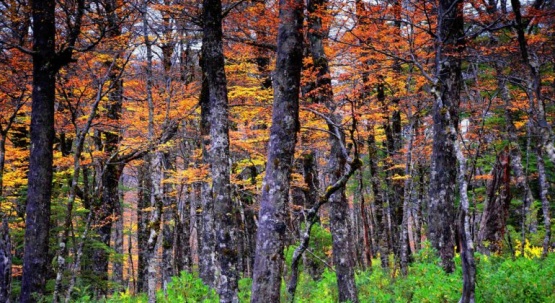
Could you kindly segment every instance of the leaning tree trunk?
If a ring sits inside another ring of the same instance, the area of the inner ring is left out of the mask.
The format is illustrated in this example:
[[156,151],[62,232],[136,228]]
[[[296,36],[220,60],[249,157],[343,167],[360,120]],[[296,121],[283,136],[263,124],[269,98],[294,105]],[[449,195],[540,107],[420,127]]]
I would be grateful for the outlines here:
[[209,157],[212,181],[212,191],[213,215],[216,244],[213,248],[216,252],[218,273],[217,290],[220,297],[220,302],[237,302],[238,275],[237,270],[237,246],[233,243],[235,219],[233,215],[233,205],[231,197],[229,153],[229,116],[227,92],[227,82],[225,74],[222,35],[222,5],[221,0],[203,0],[203,43],[202,47],[203,63],[203,71],[207,79],[210,111],[210,140]]
[[456,166],[452,164],[457,161],[454,145],[456,139],[450,133],[450,127],[458,129],[458,111],[460,100],[460,94],[462,78],[461,73],[461,61],[460,54],[462,50],[464,37],[462,4],[462,0],[440,0],[438,10],[438,20],[436,56],[436,82],[434,86],[435,101],[433,108],[433,139],[431,171],[429,194],[429,211],[428,215],[429,237],[434,248],[439,252],[444,270],[449,273],[454,271],[454,236],[453,223],[455,219],[455,213],[454,206],[457,171]]
[[300,0],[279,0],[280,11],[279,15],[280,21],[278,30],[277,53],[276,67],[274,73],[274,100],[266,173],[263,183],[256,243],[257,243],[255,262],[254,266],[251,302],[279,302],[281,279],[283,268],[283,254],[287,215],[286,208],[288,197],[290,180],[296,141],[296,134],[299,129],[298,110],[299,106],[298,99],[300,84],[300,75],[302,63],[303,17],[304,2]]

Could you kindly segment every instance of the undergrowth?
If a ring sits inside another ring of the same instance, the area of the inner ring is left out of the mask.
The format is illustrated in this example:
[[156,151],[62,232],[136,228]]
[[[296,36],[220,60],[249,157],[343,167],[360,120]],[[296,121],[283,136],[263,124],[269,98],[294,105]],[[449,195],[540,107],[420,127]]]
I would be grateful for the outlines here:
[[[456,258],[456,271],[448,275],[442,270],[439,260],[430,248],[425,248],[416,255],[406,277],[400,276],[398,269],[391,268],[386,271],[381,268],[377,260],[372,270],[357,273],[356,280],[360,302],[458,302],[462,289],[462,276],[460,258]],[[544,260],[531,256],[512,258],[493,256],[492,257],[476,254],[477,274],[476,302],[496,303],[507,302],[555,302],[555,254],[551,254]],[[183,272],[179,277],[174,277],[164,293],[161,289],[158,293],[158,302],[218,302],[218,294],[202,283],[200,279],[192,274]],[[337,291],[335,274],[332,270],[326,269],[319,280],[315,282],[309,275],[301,274],[296,295],[296,302],[337,302]],[[146,296],[142,294],[133,296],[125,292],[115,295],[106,302],[123,303],[147,302]],[[241,279],[239,283],[239,297],[241,302],[249,302],[251,279]],[[92,302],[89,297],[84,296],[77,302]],[[285,297],[284,284],[281,291]]]

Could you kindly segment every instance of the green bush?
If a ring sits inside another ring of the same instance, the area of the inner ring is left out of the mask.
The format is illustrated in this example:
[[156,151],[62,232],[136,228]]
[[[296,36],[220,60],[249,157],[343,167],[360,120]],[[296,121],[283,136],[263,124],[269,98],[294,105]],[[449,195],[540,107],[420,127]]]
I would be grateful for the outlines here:
[[[400,276],[398,268],[385,271],[376,266],[371,270],[357,273],[356,280],[360,302],[458,302],[462,289],[462,271],[459,257],[455,258],[456,268],[455,273],[447,274],[442,270],[438,257],[428,243],[420,252],[414,256],[416,261],[409,268],[409,274],[405,277]],[[545,259],[519,257],[515,259],[499,257],[490,257],[476,254],[477,274],[476,302],[496,303],[527,302],[555,302],[555,254],[551,254]],[[175,277],[168,285],[166,293],[158,291],[158,302],[218,302],[218,297],[214,290],[203,284],[200,278],[184,271],[179,277]],[[338,298],[335,273],[331,269],[326,269],[319,280],[315,281],[305,273],[301,273],[295,298],[295,302],[316,302],[320,303],[337,302]],[[132,296],[125,292],[114,295],[108,302],[119,303],[138,303],[147,302],[146,295]],[[252,279],[240,279],[239,284],[239,302],[249,302]],[[93,302],[88,295],[83,295],[77,302]],[[281,294],[285,295],[285,286],[283,282]]]

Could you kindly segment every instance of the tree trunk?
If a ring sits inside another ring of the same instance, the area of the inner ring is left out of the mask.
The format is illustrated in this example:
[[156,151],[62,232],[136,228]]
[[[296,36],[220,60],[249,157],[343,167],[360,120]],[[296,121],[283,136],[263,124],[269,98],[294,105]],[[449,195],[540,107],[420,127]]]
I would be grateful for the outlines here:
[[539,183],[540,194],[540,198],[542,205],[544,224],[545,233],[543,243],[542,258],[546,258],[550,248],[551,228],[550,204],[548,199],[549,183],[547,180],[545,165],[541,149],[537,149],[536,152]]
[[[459,164],[458,179],[459,184],[460,204],[459,230],[461,242],[461,258],[463,277],[463,286],[462,295],[459,303],[475,303],[476,266],[474,256],[474,246],[472,238],[469,211],[468,187],[466,175],[466,159],[462,151],[462,148],[459,140],[455,139],[455,143],[454,147]],[[451,135],[456,138],[457,134],[455,128],[451,125]]]
[[[327,35],[327,31],[323,29],[322,19],[318,14],[325,11],[327,4],[326,0],[312,0],[307,3],[308,17],[308,30],[307,35],[310,43],[309,48],[317,74],[315,89],[315,95],[316,103],[324,104],[330,113],[328,128],[330,132],[329,141],[331,148],[328,164],[328,178],[331,185],[337,182],[345,172],[347,161],[344,131],[340,128],[341,122],[341,116],[335,112],[337,107],[334,103],[329,65],[324,49],[324,39]],[[351,235],[352,229],[350,219],[350,212],[344,189],[342,187],[330,197],[330,229],[332,234],[333,250],[333,258],[337,279],[340,302],[358,302],[356,287],[354,279],[354,270],[355,262],[353,253],[354,245]]]
[[6,218],[2,218],[2,223],[0,235],[0,298],[0,302],[10,303],[12,270],[11,271],[12,263],[12,259],[11,252],[12,246],[9,231],[8,221]]
[[50,222],[50,204],[52,188],[52,172],[54,128],[55,78],[57,71],[52,62],[55,56],[55,0],[46,0],[44,1],[32,1],[33,50],[37,53],[33,54],[33,79],[31,125],[31,149],[28,178],[28,188],[26,208],[25,237],[25,243],[23,265],[23,275],[21,289],[21,302],[36,302],[43,293],[46,282],[46,267],[50,260],[48,259]]
[[213,215],[216,246],[212,247],[216,252],[218,273],[217,280],[217,290],[220,297],[220,302],[238,302],[237,291],[238,286],[237,261],[237,248],[234,243],[235,239],[234,231],[235,227],[235,221],[231,197],[229,151],[229,116],[227,92],[227,82],[225,74],[222,35],[222,5],[221,0],[203,0],[203,41],[202,45],[203,71],[208,83],[210,114],[210,141],[209,156],[212,181],[211,194],[212,192]]
[[378,168],[378,162],[379,160],[374,132],[373,128],[368,138],[368,140],[370,175],[374,200],[377,233],[376,231],[377,242],[381,263],[381,267],[387,271],[389,267],[389,252],[390,254],[389,236],[387,226],[387,214],[385,208],[383,196]]
[[150,192],[152,187],[150,173],[150,155],[146,155],[143,157],[144,163],[138,168],[138,184],[139,188],[138,193],[137,218],[138,229],[137,234],[138,261],[137,270],[137,292],[147,292],[147,287],[146,279],[147,277],[147,261],[146,250],[148,238],[148,220],[150,211],[148,211],[151,196]]
[[[401,229],[400,265],[402,273],[405,277],[408,273],[409,244],[409,238],[411,238],[410,227],[411,209],[412,211],[411,203],[412,183],[413,185],[412,172],[413,129],[413,123],[411,123],[408,130],[408,138],[406,159],[405,168],[405,180],[404,189],[403,208],[402,206],[403,213]],[[409,119],[414,118],[409,115]]]
[[266,172],[263,183],[257,234],[257,244],[253,280],[251,302],[279,302],[283,260],[284,238],[286,230],[286,208],[289,191],[290,177],[296,142],[296,132],[300,129],[298,117],[298,99],[300,84],[300,75],[302,63],[302,45],[303,35],[302,31],[304,2],[300,0],[279,0],[280,9],[277,48],[277,59],[274,74],[274,100]]
[[440,0],[438,11],[438,23],[436,47],[436,81],[434,89],[435,99],[433,110],[433,139],[431,171],[429,194],[429,211],[428,216],[429,238],[434,248],[439,252],[444,270],[449,273],[454,271],[454,236],[453,223],[455,219],[454,206],[457,169],[453,164],[457,161],[454,146],[456,138],[450,132],[450,127],[458,129],[458,111],[460,100],[460,94],[462,78],[461,73],[461,61],[460,54],[464,41],[462,1],[458,0]]
[[492,178],[487,187],[487,198],[482,216],[478,238],[478,247],[481,252],[486,254],[493,253],[501,253],[502,251],[507,218],[510,212],[508,212],[512,196],[510,192],[510,171],[511,161],[509,152],[507,150],[502,152],[497,156],[496,163],[491,173]]
[[[217,288],[216,273],[217,274],[215,249],[216,245],[214,221],[214,207],[212,199],[212,194],[210,186],[206,181],[200,181],[200,206],[199,211],[200,219],[198,232],[199,246],[199,275],[203,282],[213,288]],[[200,64],[203,70],[201,94],[199,100],[201,111],[200,131],[202,143],[202,160],[204,165],[210,165],[210,156],[208,148],[210,144],[210,133],[211,123],[209,85],[207,75],[205,75],[206,61],[204,57],[200,57]]]

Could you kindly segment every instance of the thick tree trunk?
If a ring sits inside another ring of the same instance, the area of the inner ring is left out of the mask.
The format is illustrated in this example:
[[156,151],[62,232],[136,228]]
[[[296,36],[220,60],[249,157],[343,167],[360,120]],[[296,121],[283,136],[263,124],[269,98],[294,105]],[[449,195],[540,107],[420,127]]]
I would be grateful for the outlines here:
[[436,77],[437,81],[434,88],[435,100],[433,108],[433,139],[431,172],[429,194],[429,211],[428,216],[429,238],[434,248],[439,252],[444,270],[449,273],[454,270],[454,236],[453,223],[455,219],[454,201],[457,170],[453,163],[457,162],[454,146],[456,138],[450,132],[450,127],[458,129],[458,112],[462,79],[461,72],[461,59],[459,54],[462,50],[464,37],[463,24],[462,1],[458,0],[440,0],[438,11],[438,23],[436,47]]
[[214,228],[216,244],[213,248],[216,252],[218,273],[217,280],[217,290],[220,297],[220,302],[237,302],[238,275],[237,270],[237,248],[234,243],[235,239],[234,230],[235,221],[231,197],[229,151],[229,117],[227,91],[227,82],[225,74],[222,35],[222,5],[221,0],[203,0],[203,43],[202,48],[203,62],[203,71],[208,83],[210,114],[210,141],[209,155],[212,183],[212,195]]
[[28,188],[26,210],[24,259],[23,260],[23,273],[20,302],[35,302],[43,293],[46,282],[46,267],[49,262],[48,255],[48,245],[50,226],[50,203],[52,188],[52,172],[54,129],[55,78],[57,70],[54,66],[55,48],[55,0],[47,0],[45,1],[32,1],[31,6],[32,13],[33,43],[33,83],[31,121],[31,149],[28,179]]
[[[214,225],[214,207],[212,198],[212,194],[210,186],[207,182],[200,181],[200,207],[198,212],[200,217],[198,228],[199,256],[199,275],[205,284],[213,288],[217,287],[216,275],[217,271],[216,266],[216,258],[215,251],[216,243]],[[210,165],[210,157],[208,147],[210,144],[210,109],[209,86],[208,79],[204,72],[206,61],[202,56],[200,62],[201,68],[203,69],[202,88],[199,100],[201,111],[201,116],[200,129],[202,144],[202,160],[204,165]]]
[[299,106],[298,99],[300,84],[300,74],[302,63],[302,45],[303,35],[302,31],[304,2],[300,0],[279,0],[280,11],[279,15],[280,21],[278,31],[277,54],[276,68],[274,72],[274,100],[266,174],[263,182],[257,236],[257,246],[255,260],[251,302],[255,303],[264,302],[279,302],[283,263],[284,238],[286,230],[286,208],[289,192],[290,177],[296,141],[296,134],[299,129],[298,110]]

